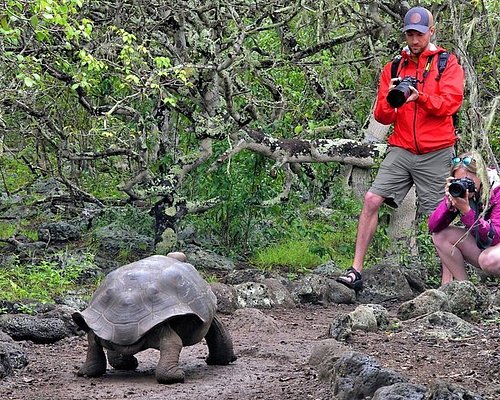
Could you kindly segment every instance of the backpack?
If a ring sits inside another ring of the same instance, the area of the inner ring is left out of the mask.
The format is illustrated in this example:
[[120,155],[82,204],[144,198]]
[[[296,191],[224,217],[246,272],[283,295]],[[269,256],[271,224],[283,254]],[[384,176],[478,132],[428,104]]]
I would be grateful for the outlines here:
[[[446,67],[450,54],[451,53],[445,52],[441,52],[438,56],[438,75],[435,79],[439,81]],[[397,76],[399,65],[403,56],[399,55],[394,57],[391,66],[391,78],[396,78]],[[427,75],[434,56],[433,54],[427,58],[426,66],[424,69],[424,79]],[[456,130],[458,130],[458,121],[459,123],[458,112],[453,115],[453,124]]]

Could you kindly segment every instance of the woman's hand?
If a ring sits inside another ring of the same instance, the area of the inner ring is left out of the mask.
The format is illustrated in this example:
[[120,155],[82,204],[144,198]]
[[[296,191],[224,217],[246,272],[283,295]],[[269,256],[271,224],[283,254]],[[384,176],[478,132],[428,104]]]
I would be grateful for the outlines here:
[[462,216],[470,211],[469,196],[469,190],[466,190],[464,197],[453,197],[449,192],[449,187],[451,183],[455,178],[453,177],[449,177],[446,179],[445,192],[445,199],[447,207],[451,211],[458,211]]

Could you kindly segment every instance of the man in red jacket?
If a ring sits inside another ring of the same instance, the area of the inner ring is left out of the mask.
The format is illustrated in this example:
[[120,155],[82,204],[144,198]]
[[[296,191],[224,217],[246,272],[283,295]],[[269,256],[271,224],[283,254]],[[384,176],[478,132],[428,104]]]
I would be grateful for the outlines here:
[[[453,116],[459,109],[463,101],[464,81],[464,73],[455,56],[450,53],[445,68],[440,75],[438,67],[439,55],[446,51],[430,42],[435,30],[433,15],[427,9],[420,7],[413,7],[405,14],[403,30],[407,45],[402,51],[397,71],[397,78],[392,78],[392,61],[385,65],[380,80],[374,115],[376,120],[383,124],[394,124],[393,133],[388,137],[389,148],[372,186],[365,195],[363,208],[359,218],[355,254],[352,267],[338,281],[356,290],[362,289],[362,280],[361,273],[365,256],[378,224],[378,210],[384,202],[393,207],[398,207],[406,196],[411,187],[415,184],[420,210],[429,215],[436,207],[443,196],[445,180],[449,173],[456,137]],[[394,95],[403,96],[400,104],[387,101],[390,92],[389,101]],[[406,94],[401,89],[406,87]]]

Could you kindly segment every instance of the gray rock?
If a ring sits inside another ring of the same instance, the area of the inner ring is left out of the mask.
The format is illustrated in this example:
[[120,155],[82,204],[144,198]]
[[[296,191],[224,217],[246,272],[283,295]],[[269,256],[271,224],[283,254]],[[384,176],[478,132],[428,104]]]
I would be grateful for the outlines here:
[[8,361],[8,366],[13,369],[20,369],[24,367],[28,364],[28,360],[24,351],[18,344],[14,342],[10,342],[0,341],[0,354],[5,354]]
[[332,375],[332,390],[337,400],[348,400],[370,398],[379,388],[392,385],[396,383],[405,383],[408,381],[402,375],[392,370],[381,367],[381,366],[375,358],[358,352],[347,352],[335,363]]
[[356,302],[356,295],[354,291],[343,284],[330,279],[328,282],[329,286],[329,290],[327,296],[328,302],[336,304],[352,304]]
[[371,400],[424,400],[427,389],[425,386],[408,383],[397,383],[392,385],[383,387],[377,390]]
[[402,320],[406,320],[441,310],[448,311],[449,309],[449,304],[447,295],[442,291],[435,289],[431,289],[424,292],[415,298],[401,304],[398,309],[397,315]]
[[330,381],[334,365],[341,356],[351,349],[345,344],[333,339],[325,339],[315,344],[312,350],[309,360],[309,364],[318,371],[318,377],[323,380]]
[[312,274],[310,275],[306,275],[291,283],[291,290],[292,294],[297,300],[297,302],[319,304],[330,302],[341,304],[349,304],[354,303],[355,299],[354,291],[339,283],[334,281],[335,280],[319,275]]
[[131,230],[125,229],[117,225],[112,224],[98,229],[93,232],[94,239],[99,245],[99,256],[108,259],[114,259],[123,252],[134,254],[136,259],[146,257],[152,254],[154,250],[154,239],[151,237],[139,234]]
[[291,308],[295,308],[296,304],[291,294],[285,285],[282,284],[280,280],[273,278],[267,278],[261,281],[268,289],[271,295],[271,300],[272,306],[277,306]]
[[352,318],[350,314],[343,314],[345,315],[340,315],[333,319],[333,320],[330,324],[328,336],[336,340],[341,341],[345,341],[351,336],[353,323]]
[[256,282],[247,282],[234,286],[237,293],[237,303],[240,308],[250,307],[254,308],[271,308],[273,304],[272,295],[269,289],[265,284]]
[[363,270],[364,289],[359,295],[359,301],[363,303],[380,303],[389,300],[398,300],[405,301],[414,298],[415,295],[411,288],[404,272],[399,266],[388,263],[386,264],[379,264]]
[[351,330],[360,330],[368,332],[373,332],[377,331],[378,327],[377,320],[373,311],[373,308],[361,305],[354,310],[350,314],[352,323]]
[[473,325],[453,314],[448,312],[437,311],[419,320],[419,325],[423,335],[435,337],[442,340],[466,338],[473,336],[479,333],[478,329]]
[[56,221],[40,225],[38,229],[38,236],[39,240],[46,243],[50,243],[54,242],[58,243],[81,239],[82,233],[84,229],[81,223],[75,222],[60,221]]
[[12,373],[13,369],[10,363],[10,359],[7,354],[0,349],[0,379],[4,378]]
[[458,385],[441,381],[433,383],[429,388],[425,400],[483,400],[483,398],[477,394],[466,389]]
[[200,270],[222,272],[220,271],[226,272],[234,270],[236,267],[233,261],[226,257],[221,256],[214,252],[190,245],[181,250],[186,254],[187,259],[189,263],[196,266],[196,268]]
[[470,281],[453,281],[439,288],[448,296],[449,308],[452,313],[462,317],[469,318],[475,314],[483,312],[488,304],[488,298],[486,294],[482,292]]
[[62,319],[58,318],[44,318],[39,316],[35,316],[19,314],[6,314],[0,316],[0,328],[15,340],[29,340],[39,344],[53,343],[66,337],[71,336],[71,331]]
[[220,283],[211,283],[210,286],[213,292],[217,298],[217,310],[222,313],[231,314],[239,308],[238,301],[237,302],[238,296],[236,289],[232,286]]

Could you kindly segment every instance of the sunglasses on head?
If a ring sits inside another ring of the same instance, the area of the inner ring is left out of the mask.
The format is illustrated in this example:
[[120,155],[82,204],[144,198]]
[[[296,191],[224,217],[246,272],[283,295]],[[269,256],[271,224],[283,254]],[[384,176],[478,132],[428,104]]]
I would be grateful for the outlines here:
[[458,157],[454,157],[452,160],[453,167],[454,166],[458,166],[456,165],[463,164],[464,166],[468,166],[474,161],[472,157],[468,156],[466,156],[462,158]]

